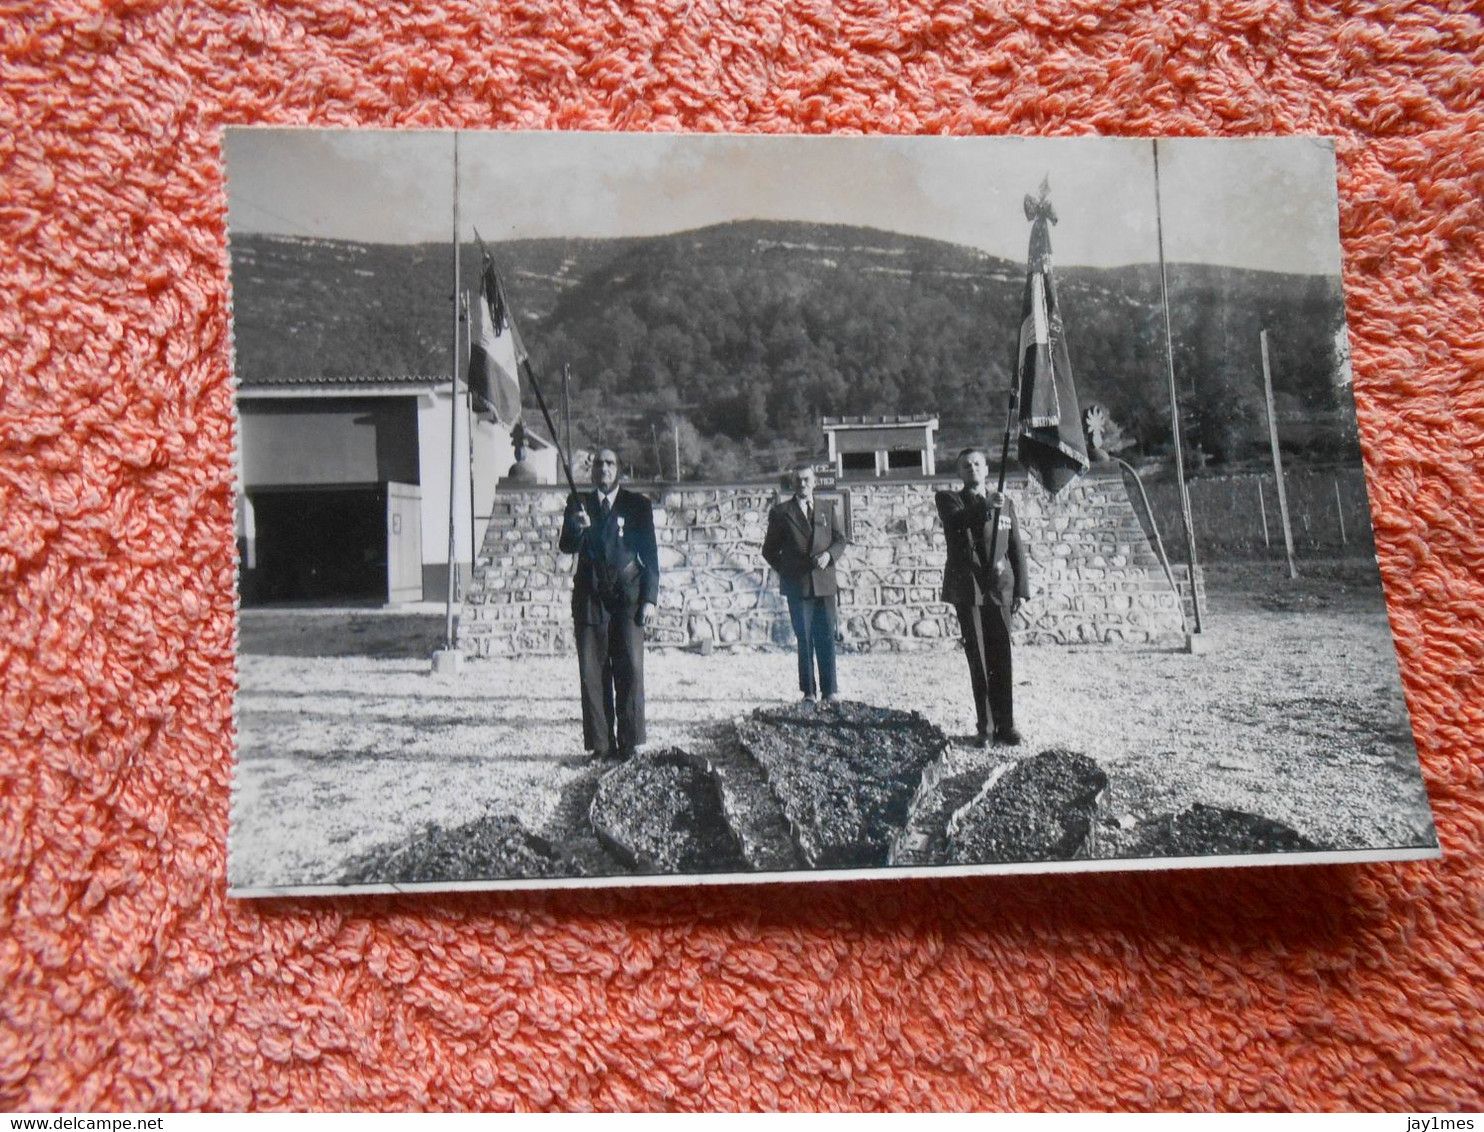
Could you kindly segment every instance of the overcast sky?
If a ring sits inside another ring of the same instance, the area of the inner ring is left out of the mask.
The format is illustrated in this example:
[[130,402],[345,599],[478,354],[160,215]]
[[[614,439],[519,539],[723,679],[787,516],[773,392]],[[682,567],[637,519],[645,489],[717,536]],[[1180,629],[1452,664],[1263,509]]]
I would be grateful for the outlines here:
[[[901,137],[801,137],[483,132],[459,133],[461,236],[471,240],[475,226],[485,238],[649,236],[744,219],[800,220],[860,225],[950,241],[1014,260],[1025,258],[1029,228],[1020,203],[1049,174],[1060,225],[1052,232],[1056,263],[1064,265],[1112,266],[1157,260],[1152,147],[1148,140]],[[454,134],[441,131],[230,129],[225,140],[230,230],[394,243],[450,240]],[[1327,138],[1171,139],[1159,142],[1166,253],[1169,260],[1338,275],[1340,268],[1333,145]]]

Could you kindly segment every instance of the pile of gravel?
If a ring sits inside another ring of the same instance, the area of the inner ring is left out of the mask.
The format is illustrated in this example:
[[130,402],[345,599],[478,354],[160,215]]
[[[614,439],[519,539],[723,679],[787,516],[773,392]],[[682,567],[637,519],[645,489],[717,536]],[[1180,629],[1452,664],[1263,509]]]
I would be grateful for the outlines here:
[[724,813],[716,781],[707,766],[677,748],[638,755],[601,778],[588,814],[599,841],[625,864],[640,871],[666,874],[745,871],[747,866]]
[[886,865],[893,840],[906,821],[911,800],[919,788],[924,769],[941,756],[948,742],[941,731],[920,715],[849,702],[816,705],[802,703],[758,710],[736,722],[737,736],[747,753],[760,765],[788,821],[796,844],[810,868],[878,867]]
[[482,818],[450,830],[430,826],[404,843],[380,846],[351,860],[337,883],[344,885],[418,883],[523,878],[548,878],[572,875],[575,867],[563,860],[550,843],[529,833],[513,818],[503,815]]

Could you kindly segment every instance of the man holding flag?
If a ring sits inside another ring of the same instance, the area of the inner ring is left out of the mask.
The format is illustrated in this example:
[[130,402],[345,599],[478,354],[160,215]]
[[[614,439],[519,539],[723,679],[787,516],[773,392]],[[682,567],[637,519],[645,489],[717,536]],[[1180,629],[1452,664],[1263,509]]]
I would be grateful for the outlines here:
[[579,493],[535,371],[514,324],[502,282],[492,256],[481,240],[483,267],[471,343],[469,382],[479,411],[490,412],[523,440],[519,374],[524,373],[555,443],[570,492],[559,538],[559,551],[576,557],[572,607],[579,673],[585,747],[597,757],[629,757],[645,744],[644,630],[654,622],[659,583],[658,555],[651,502],[642,495],[619,487],[620,461],[613,449],[601,449],[593,459],[593,491]]
[[652,507],[648,498],[619,486],[619,460],[614,450],[603,448],[593,460],[593,491],[569,496],[559,540],[559,551],[576,557],[572,607],[581,693],[584,745],[596,758],[631,757],[646,741],[644,675],[644,629],[653,623],[659,587],[658,557]]
[[1027,558],[1013,505],[1003,491],[990,491],[987,456],[981,448],[968,448],[959,454],[958,467],[964,487],[959,491],[938,491],[936,501],[947,544],[942,600],[955,608],[968,662],[977,721],[976,744],[989,745],[992,725],[994,742],[1017,746],[1022,740],[1014,722],[1011,653],[1011,620],[1029,594]]
[[1024,212],[1032,225],[1022,317],[997,487],[989,490],[987,457],[981,448],[965,449],[958,458],[963,490],[937,492],[936,502],[947,540],[943,601],[953,605],[960,623],[975,702],[979,745],[995,740],[1010,746],[1022,742],[1014,723],[1010,624],[1029,594],[1027,560],[1015,510],[1005,490],[1010,444],[1018,429],[1018,455],[1027,472],[1054,497],[1087,469],[1089,462],[1051,262],[1050,227],[1059,221],[1050,201],[1049,179],[1043,179],[1038,195],[1024,197]]

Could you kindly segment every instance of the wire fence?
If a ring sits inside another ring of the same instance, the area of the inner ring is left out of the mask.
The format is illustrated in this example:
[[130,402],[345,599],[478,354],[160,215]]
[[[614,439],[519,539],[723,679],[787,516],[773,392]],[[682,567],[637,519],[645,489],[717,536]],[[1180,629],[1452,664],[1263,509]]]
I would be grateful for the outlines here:
[[[1192,477],[1188,482],[1197,553],[1202,560],[1272,558],[1284,557],[1284,537],[1275,476],[1271,471]],[[1308,468],[1285,471],[1285,484],[1295,556],[1360,557],[1375,555],[1364,469],[1352,468]],[[1173,560],[1185,561],[1178,488],[1171,472],[1144,472],[1143,479],[1154,512]]]

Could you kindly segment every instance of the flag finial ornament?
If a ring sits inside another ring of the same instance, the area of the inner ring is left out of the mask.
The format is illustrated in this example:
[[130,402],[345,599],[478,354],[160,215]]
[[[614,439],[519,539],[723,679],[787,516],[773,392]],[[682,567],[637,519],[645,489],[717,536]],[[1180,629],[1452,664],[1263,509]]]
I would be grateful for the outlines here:
[[1035,196],[1028,194],[1024,197],[1023,207],[1027,221],[1034,222],[1041,218],[1053,225],[1058,224],[1058,218],[1050,199],[1049,173],[1043,179]]

